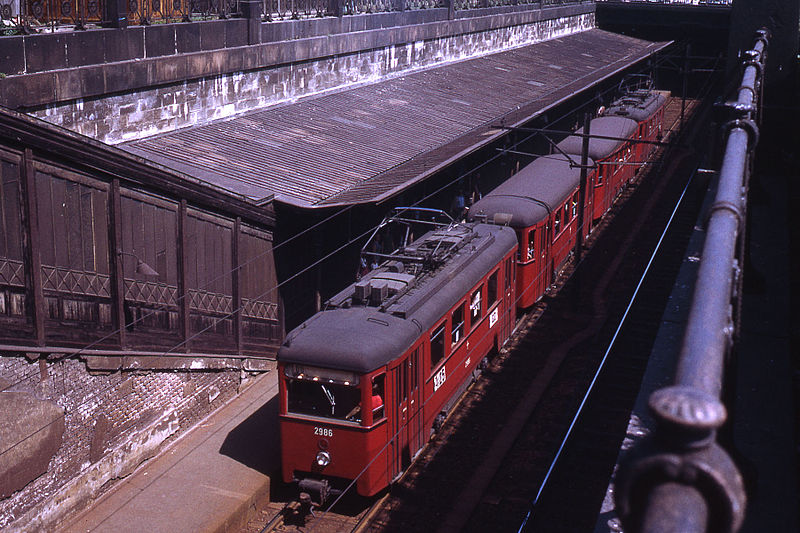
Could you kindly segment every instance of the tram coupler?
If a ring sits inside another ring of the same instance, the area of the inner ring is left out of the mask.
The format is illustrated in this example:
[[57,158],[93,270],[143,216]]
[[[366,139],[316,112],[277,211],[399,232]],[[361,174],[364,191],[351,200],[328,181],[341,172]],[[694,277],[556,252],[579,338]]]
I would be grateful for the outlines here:
[[299,506],[298,513],[302,516],[306,516],[309,514],[314,517],[316,517],[314,510],[315,505],[310,494],[305,492],[301,492],[299,496]]
[[301,506],[304,506],[304,496],[309,504],[309,512],[312,506],[317,507],[324,505],[328,498],[333,494],[330,486],[328,480],[322,479],[323,480],[306,478],[299,481],[298,484],[300,495]]

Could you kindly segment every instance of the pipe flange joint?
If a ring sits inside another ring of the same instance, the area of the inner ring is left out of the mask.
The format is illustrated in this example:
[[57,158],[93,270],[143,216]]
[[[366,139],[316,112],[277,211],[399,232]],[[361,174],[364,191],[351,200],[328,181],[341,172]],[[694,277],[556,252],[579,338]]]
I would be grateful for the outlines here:
[[748,135],[748,150],[753,150],[758,143],[760,134],[759,128],[755,121],[749,118],[738,118],[740,119],[735,119],[728,122],[723,125],[723,130],[725,131],[726,139],[733,129],[741,129],[746,131]]
[[719,201],[713,203],[709,210],[705,220],[706,226],[707,226],[712,216],[719,211],[728,211],[736,217],[738,231],[741,232],[745,222],[745,216],[741,207],[731,202],[725,201]]
[[764,66],[760,59],[760,54],[755,51],[748,51],[755,53],[757,57],[753,57],[749,58],[743,62],[743,67],[746,68],[750,66],[754,67],[757,71],[756,79],[760,79],[763,75],[763,70]]
[[715,443],[710,446],[684,454],[668,453],[658,453],[640,458],[627,466],[627,470],[621,471],[616,483],[615,500],[626,531],[638,531],[647,515],[649,505],[659,505],[658,501],[650,504],[650,494],[658,486],[668,482],[693,488],[701,494],[708,508],[709,522],[707,532],[736,532],[743,522],[746,504],[746,495],[742,478],[732,460],[723,449]]
[[747,85],[743,85],[738,88],[736,92],[738,93],[743,90],[745,90],[750,91],[753,101],[755,101],[758,97],[755,88]]

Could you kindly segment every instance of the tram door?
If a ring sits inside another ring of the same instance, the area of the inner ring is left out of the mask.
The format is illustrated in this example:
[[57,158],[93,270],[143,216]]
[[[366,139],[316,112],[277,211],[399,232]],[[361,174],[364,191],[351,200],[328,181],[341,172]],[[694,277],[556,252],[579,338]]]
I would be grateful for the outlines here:
[[516,303],[513,289],[516,283],[516,270],[514,266],[513,256],[505,260],[504,273],[504,288],[503,292],[505,296],[505,311],[506,315],[503,326],[503,338],[507,338],[511,335],[515,322]]
[[418,374],[420,350],[418,346],[401,364],[390,370],[392,385],[395,391],[395,397],[392,420],[392,478],[396,477],[410,465],[412,452],[411,447],[414,446],[415,450],[421,433],[421,414],[418,409],[420,405],[419,378]]

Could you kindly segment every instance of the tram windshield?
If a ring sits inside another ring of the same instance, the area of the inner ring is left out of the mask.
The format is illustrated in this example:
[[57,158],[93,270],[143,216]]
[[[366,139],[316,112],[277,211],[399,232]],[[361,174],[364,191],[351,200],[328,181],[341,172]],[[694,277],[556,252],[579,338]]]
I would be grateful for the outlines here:
[[355,422],[361,422],[360,400],[361,396],[358,376],[351,373],[332,370],[288,365],[285,372],[287,379],[288,412],[297,414]]

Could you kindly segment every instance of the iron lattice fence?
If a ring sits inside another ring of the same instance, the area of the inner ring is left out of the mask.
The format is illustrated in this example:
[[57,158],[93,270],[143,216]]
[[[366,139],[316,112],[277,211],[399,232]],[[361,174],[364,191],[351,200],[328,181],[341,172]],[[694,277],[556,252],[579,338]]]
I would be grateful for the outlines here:
[[[114,7],[130,25],[143,25],[234,17],[240,15],[239,0],[0,0],[0,35],[74,29],[79,30],[110,24],[109,8]],[[449,7],[452,1],[454,10],[465,10],[525,4],[532,4],[544,7],[580,2],[582,0],[261,0],[262,21],[268,22],[342,15],[372,14],[408,10],[419,10]]]
[[[29,33],[70,29],[82,30],[94,26],[99,26],[109,23],[108,7],[111,2],[123,2],[128,24],[135,25],[147,25],[159,23],[184,22],[217,18],[228,18],[239,14],[238,0],[0,0],[0,15],[2,34]],[[315,0],[321,3],[326,0]]]

